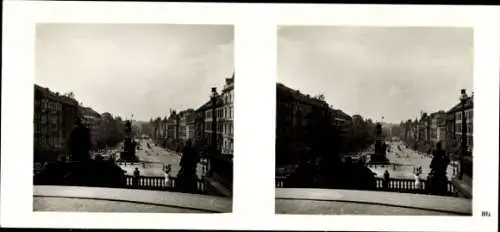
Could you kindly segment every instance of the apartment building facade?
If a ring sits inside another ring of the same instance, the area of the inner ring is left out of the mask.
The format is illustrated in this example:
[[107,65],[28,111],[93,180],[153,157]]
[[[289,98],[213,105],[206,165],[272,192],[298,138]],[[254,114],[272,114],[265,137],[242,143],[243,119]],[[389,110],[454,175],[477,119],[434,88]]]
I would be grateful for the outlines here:
[[225,79],[225,84],[223,88],[221,96],[222,100],[222,116],[221,121],[223,138],[222,145],[221,153],[225,155],[233,155],[234,141],[233,135],[234,127],[233,129],[234,109],[234,72],[232,76],[233,77]]
[[67,153],[67,142],[72,131],[79,112],[78,102],[71,98],[55,93],[48,89],[35,84],[34,89],[34,158],[35,162],[48,162],[58,160]]

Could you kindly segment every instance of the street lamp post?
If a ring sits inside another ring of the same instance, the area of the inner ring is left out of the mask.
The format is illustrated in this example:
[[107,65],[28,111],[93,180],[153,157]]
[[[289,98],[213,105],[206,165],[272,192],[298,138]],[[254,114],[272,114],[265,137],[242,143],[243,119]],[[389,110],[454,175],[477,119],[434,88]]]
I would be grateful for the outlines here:
[[468,97],[465,89],[461,89],[460,103],[461,105],[461,123],[462,121],[461,130],[461,154],[459,155],[460,165],[460,169],[459,178],[461,181],[464,170],[464,167],[463,163],[464,161],[464,157],[467,151],[467,124],[465,113],[465,104]]

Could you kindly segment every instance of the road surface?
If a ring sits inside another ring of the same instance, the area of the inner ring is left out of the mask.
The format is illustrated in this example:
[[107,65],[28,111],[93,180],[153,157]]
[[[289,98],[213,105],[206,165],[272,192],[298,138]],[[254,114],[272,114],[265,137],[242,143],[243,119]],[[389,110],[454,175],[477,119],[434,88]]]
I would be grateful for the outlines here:
[[[388,170],[391,177],[396,178],[410,178],[412,179],[416,177],[413,173],[413,168],[421,166],[422,170],[421,178],[426,179],[431,170],[430,165],[432,158],[432,156],[428,154],[423,154],[408,148],[401,142],[393,141],[387,143],[391,151],[387,152],[387,157],[391,163],[402,164],[394,170],[392,166],[384,166],[378,165],[370,167],[373,172],[377,173],[377,177],[383,177],[383,173]],[[453,174],[453,167],[451,164],[448,166],[447,173],[448,179],[452,180]],[[399,145],[402,149],[400,151],[398,148]]]
[[[141,175],[146,176],[164,176],[163,167],[164,164],[171,164],[171,169],[170,176],[177,176],[178,172],[180,169],[180,163],[181,155],[168,151],[161,147],[153,145],[155,144],[150,140],[139,140],[141,150],[136,150],[136,154],[140,161],[144,161],[146,163],[144,167],[142,164],[133,165],[127,164],[120,165],[122,169],[126,170],[128,175],[133,175],[135,168],[139,169]],[[198,164],[197,171],[198,177],[201,177],[203,168],[201,164]],[[148,143],[153,147],[149,148],[146,143]]]

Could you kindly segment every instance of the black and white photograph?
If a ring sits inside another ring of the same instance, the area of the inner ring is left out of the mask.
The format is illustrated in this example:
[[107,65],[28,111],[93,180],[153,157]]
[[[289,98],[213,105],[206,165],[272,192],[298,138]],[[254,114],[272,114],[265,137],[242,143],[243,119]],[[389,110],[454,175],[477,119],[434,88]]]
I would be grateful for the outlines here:
[[299,231],[447,231],[498,231],[498,107],[500,50],[500,9],[484,6],[442,6],[371,4],[314,4],[79,1],[5,1],[2,40],[2,100],[0,218],[2,228],[39,228],[157,230],[256,230]]
[[109,24],[44,23],[36,25],[34,104],[33,211],[134,212],[187,213],[232,213],[233,159],[234,40],[234,29],[232,25],[132,24]]
[[278,54],[276,120],[276,213],[281,214],[412,215],[472,215],[472,179],[474,90],[473,81],[473,29],[462,27],[392,27],[360,26],[280,26],[278,32]]

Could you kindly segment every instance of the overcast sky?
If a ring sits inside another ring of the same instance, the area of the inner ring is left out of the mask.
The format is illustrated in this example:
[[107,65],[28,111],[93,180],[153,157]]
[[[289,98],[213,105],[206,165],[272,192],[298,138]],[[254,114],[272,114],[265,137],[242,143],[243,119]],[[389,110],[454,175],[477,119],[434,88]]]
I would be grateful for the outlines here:
[[167,116],[170,108],[181,110],[188,108],[196,108],[209,100],[210,88],[217,87],[220,91],[226,78],[231,77],[234,67],[233,26],[221,25],[190,25],[92,24],[39,24],[37,28],[36,51],[36,83],[62,93],[73,91],[77,99],[100,113],[107,112],[124,117],[129,117],[133,113],[136,120],[148,120],[152,117]]
[[333,26],[324,27],[298,26],[287,26],[279,28],[278,49],[278,81],[290,87],[312,95],[323,93],[329,104],[350,114],[357,114],[377,120],[384,116],[385,121],[397,123],[410,118],[414,119],[420,111],[431,112],[449,109],[458,102],[460,89],[465,88],[470,95],[473,84],[473,30],[469,28],[409,28]]

